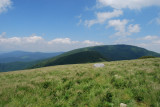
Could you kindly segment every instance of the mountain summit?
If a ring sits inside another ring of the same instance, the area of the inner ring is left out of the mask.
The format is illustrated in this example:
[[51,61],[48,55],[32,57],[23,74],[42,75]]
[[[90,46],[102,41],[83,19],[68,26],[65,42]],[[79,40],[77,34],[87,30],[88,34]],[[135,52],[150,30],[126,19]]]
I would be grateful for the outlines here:
[[107,61],[112,61],[123,60],[127,60],[136,59],[143,56],[151,56],[160,57],[160,54],[155,52],[150,51],[143,48],[138,47],[129,45],[103,45],[101,46],[97,46],[82,48],[73,50],[60,55],[47,60],[41,62],[33,66],[32,68],[43,67],[47,66],[60,65],[69,64],[86,63],[92,62]]

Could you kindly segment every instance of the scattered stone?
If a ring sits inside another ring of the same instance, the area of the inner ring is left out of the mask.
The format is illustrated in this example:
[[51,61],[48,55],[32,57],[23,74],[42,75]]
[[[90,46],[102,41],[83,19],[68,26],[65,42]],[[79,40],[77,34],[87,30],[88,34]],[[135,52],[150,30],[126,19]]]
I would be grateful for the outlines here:
[[99,68],[99,67],[103,67],[106,66],[102,63],[98,63],[94,64],[94,67]]
[[127,107],[127,104],[121,103],[120,102],[120,107]]

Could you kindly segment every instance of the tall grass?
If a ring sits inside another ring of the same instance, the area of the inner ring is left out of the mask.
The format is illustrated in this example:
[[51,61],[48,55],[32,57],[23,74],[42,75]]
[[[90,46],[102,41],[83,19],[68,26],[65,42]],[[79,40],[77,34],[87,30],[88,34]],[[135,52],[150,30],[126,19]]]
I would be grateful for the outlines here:
[[36,69],[10,72],[6,73],[0,73],[0,107],[21,107],[25,106],[38,107],[45,107],[49,106],[54,107],[112,107],[118,107],[120,103],[124,103],[131,107],[160,107],[160,58],[155,58],[153,59],[147,59],[124,61],[104,62],[105,66],[104,68],[94,68],[92,63],[86,64],[82,64],[68,65],[48,67]]

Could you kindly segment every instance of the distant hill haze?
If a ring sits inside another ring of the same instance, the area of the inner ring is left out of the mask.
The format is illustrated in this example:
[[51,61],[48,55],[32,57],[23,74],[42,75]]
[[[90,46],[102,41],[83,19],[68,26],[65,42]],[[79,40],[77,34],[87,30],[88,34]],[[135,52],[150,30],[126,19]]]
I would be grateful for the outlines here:
[[4,63],[17,62],[17,61],[20,62],[28,62],[33,61],[40,60],[53,57],[59,55],[63,53],[63,52],[48,53],[36,52],[30,52],[16,51],[12,51],[14,52],[2,53],[0,55],[0,63]]
[[13,52],[5,53],[1,53],[0,56],[0,72],[5,72],[9,71],[20,70],[28,68],[32,66],[45,59],[47,59],[61,54],[64,52],[49,53],[33,52],[27,52],[19,51],[15,51]]
[[[62,54],[47,60],[40,62],[37,64],[31,67],[32,68],[42,67],[49,66],[58,65],[69,64],[86,63],[91,62],[108,61],[126,60],[136,59],[141,57],[144,56],[151,56],[160,57],[160,54],[152,51],[146,50],[146,49],[135,46],[127,45],[103,45],[101,46],[97,46],[82,48],[73,50]],[[94,58],[89,58],[89,57],[93,57]]]

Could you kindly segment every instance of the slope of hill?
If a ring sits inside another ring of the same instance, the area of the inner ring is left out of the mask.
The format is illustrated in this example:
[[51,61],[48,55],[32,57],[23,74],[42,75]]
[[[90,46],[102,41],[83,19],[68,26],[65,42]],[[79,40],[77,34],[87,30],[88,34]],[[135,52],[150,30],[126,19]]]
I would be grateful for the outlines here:
[[[46,60],[37,64],[34,66],[32,68],[48,66],[55,65],[61,65],[61,63],[55,63],[59,60],[62,60],[60,61],[65,63],[62,64],[70,64],[67,62],[68,60],[72,60],[72,57],[69,57],[71,55],[76,54],[87,51],[95,51],[97,52],[107,59],[108,61],[125,60],[136,59],[143,56],[151,56],[160,57],[160,54],[159,54],[155,52],[149,51],[143,48],[138,47],[129,45],[105,45],[101,46],[98,46],[82,48],[73,50],[60,55],[55,57],[48,60]],[[85,60],[85,58],[81,57],[77,57],[77,60]],[[68,57],[68,58],[67,61],[62,61],[65,58],[63,57]],[[91,60],[90,62],[92,62]],[[76,63],[75,61],[74,63]]]
[[33,68],[35,67],[48,66],[57,65],[72,64],[88,63],[92,62],[96,62],[107,61],[107,58],[103,57],[102,55],[95,51],[81,51],[83,52],[74,53],[66,56],[62,56],[59,58],[57,58],[53,61],[49,59],[49,61],[48,59],[46,63],[35,64],[37,65],[33,66]]
[[53,57],[59,55],[63,53],[64,52],[49,53],[34,52],[29,52],[17,51],[13,51],[15,52],[4,53],[0,54],[0,63],[4,63],[17,62],[17,61],[22,62],[28,62],[33,61],[40,60]]
[[36,107],[86,107],[119,107],[119,103],[123,103],[127,104],[127,107],[160,107],[160,58],[151,58],[149,59],[129,60],[122,61],[104,62],[105,66],[104,68],[94,68],[93,63],[85,64],[64,65],[58,66],[48,67],[29,70],[19,71],[12,72],[0,73],[0,106],[2,107],[6,106],[11,107],[23,107],[27,106]]

